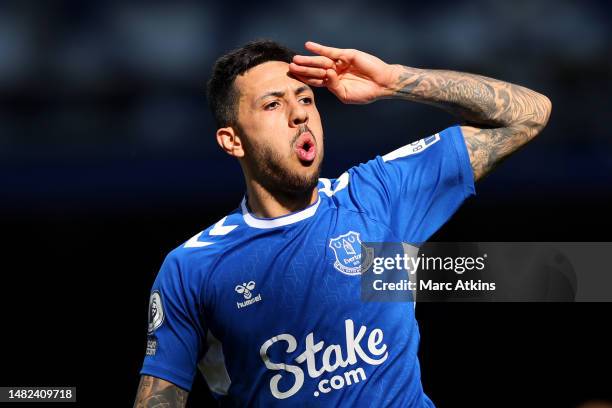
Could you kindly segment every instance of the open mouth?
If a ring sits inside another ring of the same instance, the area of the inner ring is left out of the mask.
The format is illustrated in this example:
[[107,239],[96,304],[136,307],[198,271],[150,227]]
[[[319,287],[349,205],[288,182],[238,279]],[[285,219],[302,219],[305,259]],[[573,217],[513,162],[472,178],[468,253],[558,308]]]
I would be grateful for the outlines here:
[[313,161],[316,157],[316,147],[314,139],[310,132],[303,132],[299,137],[297,141],[295,150],[298,157],[301,161],[309,163]]

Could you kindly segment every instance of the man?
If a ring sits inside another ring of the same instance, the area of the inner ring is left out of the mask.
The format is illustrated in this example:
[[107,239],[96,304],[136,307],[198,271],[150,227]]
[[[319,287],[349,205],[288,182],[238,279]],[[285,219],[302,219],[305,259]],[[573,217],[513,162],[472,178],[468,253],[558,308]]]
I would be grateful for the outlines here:
[[[499,161],[536,136],[547,125],[552,103],[544,96],[523,87],[480,76],[448,71],[425,70],[393,65],[358,50],[332,48],[309,42],[304,46],[316,56],[301,56],[271,41],[257,41],[225,55],[216,62],[208,90],[208,98],[218,125],[216,136],[219,147],[239,161],[245,176],[247,193],[239,208],[168,254],[154,283],[150,302],[149,339],[135,406],[184,406],[197,368],[202,372],[210,388],[223,406],[373,406],[428,407],[433,405],[422,389],[417,353],[419,337],[413,306],[405,302],[362,302],[360,298],[360,242],[422,242],[428,239],[474,191],[474,182],[488,173]],[[323,156],[323,130],[312,87],[325,87],[346,104],[367,104],[383,98],[398,98],[440,106],[461,117],[465,125],[453,127],[355,167],[333,180],[318,178]]]

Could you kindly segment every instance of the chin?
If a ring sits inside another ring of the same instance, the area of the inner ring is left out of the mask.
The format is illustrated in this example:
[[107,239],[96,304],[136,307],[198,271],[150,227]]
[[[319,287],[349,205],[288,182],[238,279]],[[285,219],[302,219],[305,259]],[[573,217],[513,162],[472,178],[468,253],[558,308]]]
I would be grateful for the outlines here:
[[295,194],[306,194],[311,193],[314,188],[315,190],[318,184],[318,179],[319,175],[318,172],[311,172],[308,174],[303,174],[303,173],[299,176],[291,178],[288,183],[285,184],[286,191]]

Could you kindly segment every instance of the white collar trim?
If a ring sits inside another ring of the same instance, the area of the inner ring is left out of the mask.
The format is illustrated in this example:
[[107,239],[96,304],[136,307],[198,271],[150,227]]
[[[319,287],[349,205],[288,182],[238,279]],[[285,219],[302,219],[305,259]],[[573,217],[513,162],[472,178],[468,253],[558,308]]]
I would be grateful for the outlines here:
[[316,203],[300,211],[275,218],[258,218],[252,215],[248,210],[246,204],[246,196],[242,199],[241,206],[242,212],[245,223],[251,227],[265,229],[273,228],[292,224],[303,220],[313,216],[316,212],[321,200],[320,194],[316,202]]

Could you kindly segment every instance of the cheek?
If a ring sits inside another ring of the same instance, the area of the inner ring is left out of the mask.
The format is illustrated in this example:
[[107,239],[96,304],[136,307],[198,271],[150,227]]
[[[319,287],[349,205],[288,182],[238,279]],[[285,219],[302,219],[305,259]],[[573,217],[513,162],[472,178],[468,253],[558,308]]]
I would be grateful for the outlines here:
[[323,137],[323,132],[321,120],[319,113],[316,109],[314,109],[310,116],[309,125],[316,133],[317,131],[317,136]]
[[259,133],[250,135],[250,144],[253,150],[255,150],[259,159],[264,160],[268,157],[274,158],[276,160],[287,158],[292,153],[286,137],[279,136],[278,129],[271,128],[259,127]]
[[251,123],[251,127],[254,133],[257,133],[258,137],[264,138],[273,139],[275,134],[277,134],[283,130],[283,124],[286,128],[286,121],[277,114],[273,114],[272,112],[263,112],[252,116]]

